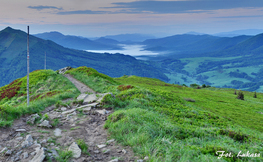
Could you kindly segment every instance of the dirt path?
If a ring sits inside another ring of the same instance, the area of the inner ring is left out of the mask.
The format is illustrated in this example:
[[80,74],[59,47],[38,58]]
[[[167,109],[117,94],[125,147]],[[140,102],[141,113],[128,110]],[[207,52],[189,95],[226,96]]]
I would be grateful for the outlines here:
[[[138,159],[133,153],[129,147],[124,147],[116,143],[115,139],[109,139],[106,131],[103,127],[107,118],[114,111],[111,109],[102,109],[100,105],[101,98],[106,94],[97,94],[97,98],[94,101],[84,105],[71,104],[66,107],[61,107],[57,108],[53,105],[42,112],[43,117],[46,117],[46,119],[35,118],[37,122],[34,123],[33,115],[21,118],[15,121],[11,128],[0,128],[0,161],[3,162],[11,161],[28,162],[37,162],[48,161],[48,159],[53,162],[58,154],[59,150],[72,150],[75,157],[67,161],[74,162],[93,162],[97,161],[106,162],[122,162],[137,161]],[[80,88],[81,92],[95,92],[85,85],[79,82],[70,76],[65,76],[70,79],[73,83]],[[79,140],[83,140],[88,146],[87,154],[80,150],[79,146],[75,144]],[[30,121],[35,124],[29,124]]]
[[95,93],[95,91],[88,87],[86,85],[74,78],[69,74],[64,74],[64,76],[70,80],[77,88],[81,93],[86,93],[87,92],[91,93]]

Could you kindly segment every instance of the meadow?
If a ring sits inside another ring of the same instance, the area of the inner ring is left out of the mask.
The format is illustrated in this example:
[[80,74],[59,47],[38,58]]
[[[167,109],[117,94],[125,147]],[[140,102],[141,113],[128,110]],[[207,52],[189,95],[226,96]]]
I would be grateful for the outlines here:
[[[219,88],[202,86],[198,88],[165,83],[157,79],[146,78],[134,76],[125,76],[118,78],[112,78],[106,75],[102,74],[91,68],[83,67],[79,67],[66,72],[98,92],[111,92],[112,94],[106,95],[102,101],[103,108],[111,107],[114,108],[114,113],[109,116],[104,127],[108,132],[110,137],[123,145],[131,147],[137,156],[143,158],[148,155],[150,162],[165,161],[254,161],[263,161],[263,127],[262,123],[263,119],[263,94],[257,92],[257,98],[254,98],[254,92],[243,91],[244,96],[244,100],[238,100],[234,89]],[[31,105],[43,104],[38,108],[26,107],[25,99],[21,99],[25,93],[25,83],[23,78],[16,81],[0,89],[1,94],[11,86],[19,84],[21,87],[13,97],[6,97],[0,101],[1,107],[5,107],[7,119],[1,116],[1,126],[10,126],[12,121],[24,114],[38,112],[48,105],[54,104],[58,102],[58,98],[76,97],[79,93],[70,82],[63,79],[63,76],[52,71],[41,70],[31,73],[32,77],[37,76],[35,81],[31,82],[36,84],[32,90],[32,99],[34,99]],[[217,151],[225,151],[225,153],[232,153],[230,157],[220,157],[221,153]],[[245,157],[248,150],[251,156],[260,156],[258,157]],[[51,96],[41,97],[48,93],[55,94]],[[51,89],[53,84],[58,84],[56,88]],[[244,157],[238,156],[244,154]]]

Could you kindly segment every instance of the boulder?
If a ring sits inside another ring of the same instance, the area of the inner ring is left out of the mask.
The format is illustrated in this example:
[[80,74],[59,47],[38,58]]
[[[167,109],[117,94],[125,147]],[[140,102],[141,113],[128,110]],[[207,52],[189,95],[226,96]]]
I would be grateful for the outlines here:
[[63,132],[58,128],[57,127],[54,131],[54,135],[57,136],[61,136],[61,132]]
[[45,158],[45,152],[43,146],[42,148],[38,150],[36,154],[32,160],[29,161],[31,162],[42,162]]
[[88,95],[84,100],[83,104],[88,103],[89,103],[93,102],[97,100],[97,98],[96,94],[90,94],[92,95]]
[[53,126],[50,125],[48,120],[44,120],[41,124],[37,125],[41,127],[46,127],[51,128]]
[[58,73],[61,74],[65,74],[65,72],[73,68],[69,66],[68,67],[64,67],[64,68],[58,70]]
[[88,94],[82,93],[84,94],[80,94],[77,98],[77,100],[84,100],[87,96],[88,98]]
[[81,150],[75,142],[73,142],[68,149],[68,151],[72,151],[73,153],[73,157],[75,158],[79,158],[81,155]]
[[34,142],[32,137],[29,133],[29,135],[27,135],[25,141],[21,144],[22,148],[31,146],[31,144],[32,146]]

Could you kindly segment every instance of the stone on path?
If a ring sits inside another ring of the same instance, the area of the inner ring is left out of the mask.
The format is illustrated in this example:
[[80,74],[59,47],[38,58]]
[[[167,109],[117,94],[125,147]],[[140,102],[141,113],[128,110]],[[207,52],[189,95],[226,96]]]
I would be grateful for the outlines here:
[[38,151],[32,160],[29,161],[31,162],[42,162],[44,160],[45,156],[44,148],[42,146],[42,148],[38,150]]
[[100,149],[105,147],[107,146],[103,144],[102,145],[98,145],[96,146]]
[[83,103],[86,104],[84,103],[88,103],[93,102],[97,100],[97,98],[96,94],[92,94],[90,95],[89,95],[85,98]]
[[25,152],[22,154],[23,158],[23,159],[27,159],[28,158],[28,154],[29,153]]
[[66,107],[62,107],[61,110],[62,111],[66,111],[68,109]]
[[73,142],[68,149],[68,151],[72,151],[73,153],[73,157],[75,158],[79,158],[81,155],[81,150],[76,143],[77,142]]
[[38,126],[51,128],[53,126],[50,125],[48,120],[45,120],[40,124]]
[[80,94],[77,98],[77,100],[83,100],[89,95],[84,93],[82,94]]
[[57,136],[61,136],[61,132],[63,132],[58,128],[57,127],[54,131],[54,135]]
[[72,113],[77,109],[73,109],[71,110],[70,110],[62,112],[62,115],[64,115]]
[[32,137],[29,133],[29,135],[27,135],[25,141],[21,144],[22,148],[31,146],[31,144],[32,146],[34,142]]
[[118,162],[118,159],[114,159],[110,161],[108,162]]
[[26,129],[16,129],[16,132],[26,132]]
[[115,139],[110,139],[112,140],[109,140],[105,143],[109,144],[115,141]]
[[7,150],[7,153],[6,151],[5,156],[10,156],[12,154],[12,150]]
[[109,113],[110,112],[104,109],[102,110],[96,110],[96,112],[98,112],[100,114],[104,115]]

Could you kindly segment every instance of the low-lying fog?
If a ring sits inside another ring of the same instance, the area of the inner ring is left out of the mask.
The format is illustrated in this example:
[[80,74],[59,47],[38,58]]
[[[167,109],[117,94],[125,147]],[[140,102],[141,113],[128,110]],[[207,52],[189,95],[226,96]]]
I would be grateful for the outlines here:
[[127,55],[133,56],[138,59],[143,59],[143,57],[135,57],[138,56],[149,56],[158,55],[159,53],[144,50],[144,45],[125,45],[127,44],[123,45],[122,43],[123,50],[85,50],[89,52],[103,53],[107,53],[114,54],[119,53]]

